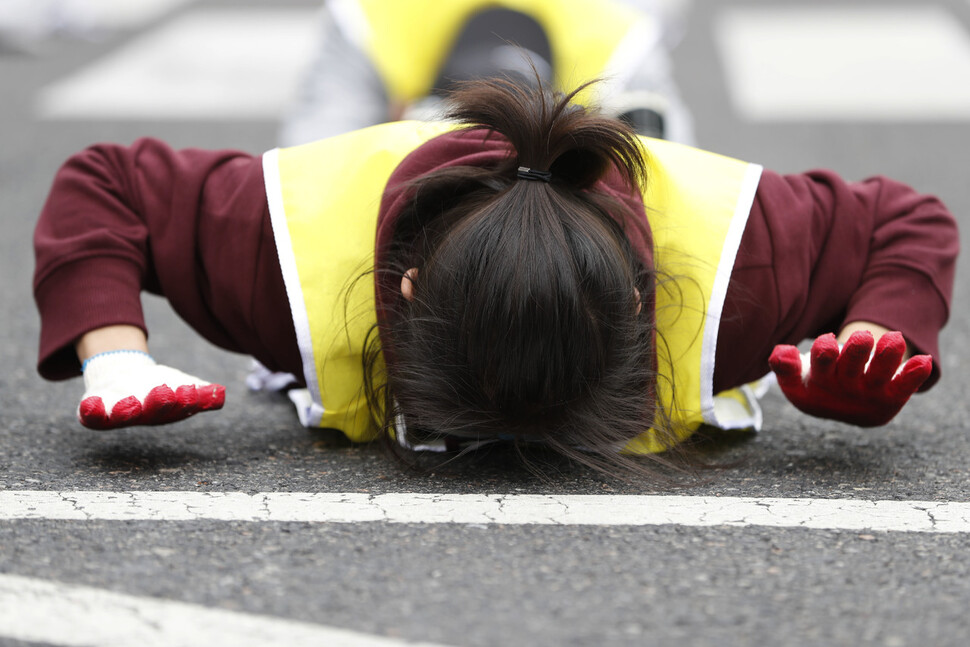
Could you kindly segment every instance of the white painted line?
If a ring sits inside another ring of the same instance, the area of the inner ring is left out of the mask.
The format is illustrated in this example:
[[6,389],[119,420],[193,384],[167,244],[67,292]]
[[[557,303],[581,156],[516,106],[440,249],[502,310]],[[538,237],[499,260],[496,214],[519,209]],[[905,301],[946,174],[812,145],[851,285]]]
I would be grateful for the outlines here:
[[970,503],[954,502],[835,499],[621,495],[499,495],[453,494],[274,493],[129,491],[125,492],[85,491],[0,491],[0,521],[24,519],[129,521],[289,521],[319,523],[348,523],[371,522],[426,524],[609,525],[755,526],[816,529],[946,533],[970,533]]
[[970,38],[965,28],[950,12],[935,3],[912,3],[907,5],[823,6],[806,4],[798,5],[726,8],[718,14],[714,27],[731,98],[740,115],[751,120],[796,120],[807,121],[844,120],[885,121],[932,120],[961,121],[970,120]]
[[130,0],[69,0],[65,2],[61,0],[61,6],[68,11],[69,18],[73,15],[85,26],[100,30],[127,29],[147,24],[180,6],[196,0],[138,0],[134,2]]
[[430,643],[419,643],[371,635],[338,628],[265,616],[240,613],[178,602],[128,595],[94,588],[56,583],[26,577],[0,574],[0,638],[60,645],[95,647],[118,647],[134,645],[141,647],[208,647],[212,645],[231,645],[235,647],[307,646],[348,647],[435,647]]
[[38,97],[37,111],[41,118],[51,119],[277,119],[291,100],[303,68],[310,62],[316,30],[315,8],[242,9],[235,8],[192,11],[133,41],[73,75],[44,88]]

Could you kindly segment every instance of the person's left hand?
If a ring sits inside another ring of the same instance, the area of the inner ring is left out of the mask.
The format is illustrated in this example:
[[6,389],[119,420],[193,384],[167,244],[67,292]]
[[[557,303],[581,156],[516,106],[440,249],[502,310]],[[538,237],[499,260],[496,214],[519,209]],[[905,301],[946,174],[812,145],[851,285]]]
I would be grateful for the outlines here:
[[880,426],[889,422],[930,375],[932,370],[932,358],[927,355],[917,355],[902,363],[906,350],[906,343],[901,333],[893,331],[882,335],[873,352],[874,339],[869,331],[855,331],[840,350],[834,334],[823,335],[816,339],[809,354],[803,357],[794,345],[777,345],[769,358],[769,365],[777,376],[779,385],[786,396],[799,410],[817,417],[837,420],[864,427]]

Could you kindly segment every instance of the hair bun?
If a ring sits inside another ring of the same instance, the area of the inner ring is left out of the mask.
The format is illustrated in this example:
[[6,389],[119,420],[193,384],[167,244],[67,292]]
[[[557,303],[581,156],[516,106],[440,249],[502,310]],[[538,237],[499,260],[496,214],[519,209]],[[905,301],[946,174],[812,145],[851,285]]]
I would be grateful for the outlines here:
[[485,127],[507,138],[515,153],[507,168],[499,169],[506,177],[515,177],[515,167],[547,169],[552,173],[552,181],[558,185],[577,190],[587,189],[614,168],[624,176],[631,188],[638,188],[644,179],[645,169],[640,144],[635,132],[624,122],[606,117],[572,102],[578,94],[596,82],[591,81],[564,95],[503,79],[490,79],[467,82],[452,94],[452,106],[447,118],[472,127]]

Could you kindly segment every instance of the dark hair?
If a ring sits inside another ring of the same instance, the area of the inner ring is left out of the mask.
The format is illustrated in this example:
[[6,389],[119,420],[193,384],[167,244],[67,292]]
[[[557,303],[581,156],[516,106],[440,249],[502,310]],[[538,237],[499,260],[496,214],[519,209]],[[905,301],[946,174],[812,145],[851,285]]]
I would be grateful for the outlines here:
[[[378,284],[397,286],[407,268],[419,268],[410,302],[396,290],[383,308],[379,335],[372,330],[365,355],[368,397],[377,422],[393,448],[394,420],[402,415],[407,427],[426,434],[482,440],[500,437],[519,443],[538,441],[557,452],[603,472],[651,475],[650,464],[619,452],[625,444],[652,426],[667,447],[677,444],[662,407],[656,402],[656,333],[653,316],[656,273],[636,251],[625,232],[636,230],[649,242],[644,214],[596,185],[610,173],[617,173],[634,196],[647,180],[642,148],[631,127],[571,103],[584,86],[564,96],[500,79],[465,83],[451,97],[450,118],[489,137],[503,137],[510,146],[509,158],[491,167],[453,166],[423,175],[409,187],[409,205],[400,216],[383,266],[376,269]],[[552,173],[550,182],[516,178],[520,165]]]

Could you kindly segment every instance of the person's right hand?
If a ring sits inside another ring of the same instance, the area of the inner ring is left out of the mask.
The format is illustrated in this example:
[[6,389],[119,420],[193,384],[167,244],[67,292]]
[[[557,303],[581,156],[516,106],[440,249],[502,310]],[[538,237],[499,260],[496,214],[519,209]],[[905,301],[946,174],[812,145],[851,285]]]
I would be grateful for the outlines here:
[[99,358],[85,370],[86,391],[78,408],[78,418],[81,424],[91,429],[105,430],[142,425],[160,425],[179,421],[200,412],[221,409],[225,399],[225,386],[212,384],[173,368],[157,364],[148,355],[108,354]]

